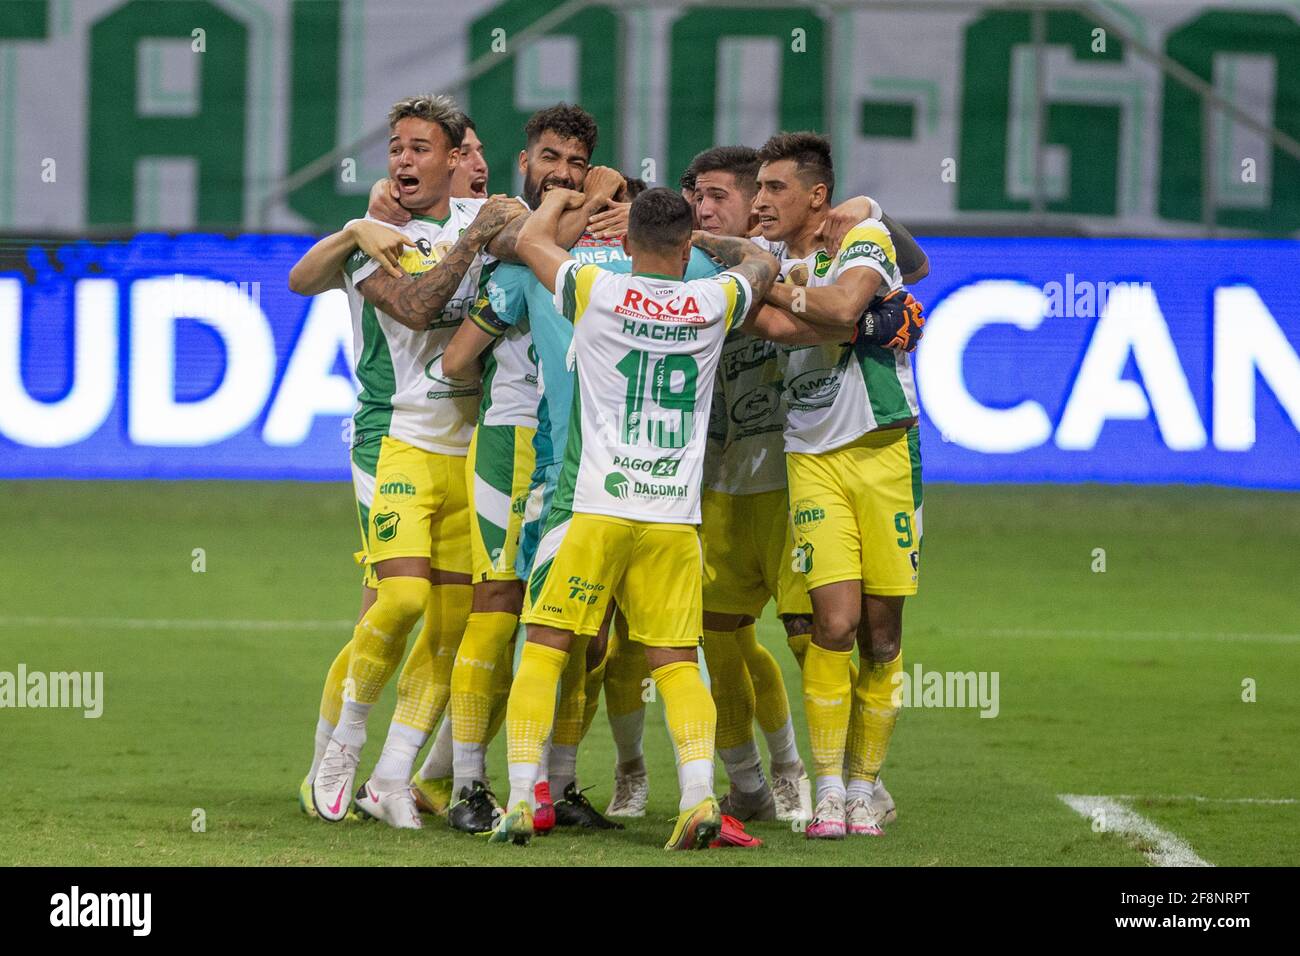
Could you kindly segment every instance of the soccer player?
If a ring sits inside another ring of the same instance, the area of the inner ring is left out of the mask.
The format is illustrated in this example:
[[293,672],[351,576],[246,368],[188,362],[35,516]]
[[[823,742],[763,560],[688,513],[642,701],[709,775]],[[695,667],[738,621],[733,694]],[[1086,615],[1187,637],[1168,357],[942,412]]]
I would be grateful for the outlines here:
[[[492,842],[527,843],[533,834],[532,799],[541,750],[554,716],[554,694],[576,634],[595,634],[612,600],[628,619],[629,638],[642,645],[661,696],[677,754],[681,795],[678,819],[666,849],[703,848],[722,830],[721,813],[712,792],[715,707],[701,679],[696,654],[701,627],[698,496],[712,379],[727,330],[744,322],[766,334],[783,335],[805,328],[795,317],[782,314],[780,327],[761,322],[768,310],[749,310],[776,278],[777,260],[746,240],[693,236],[691,206],[672,190],[657,188],[642,193],[632,204],[625,246],[632,256],[632,274],[620,275],[580,262],[555,241],[555,222],[567,206],[583,202],[579,194],[554,190],[519,233],[518,255],[553,294],[555,307],[573,324],[577,382],[564,467],[528,586],[528,636],[508,704],[507,721],[510,792],[507,809],[493,830]],[[711,279],[683,281],[693,239],[734,267]]]
[[[469,369],[474,357],[511,328],[526,323],[530,326],[539,364],[541,389],[536,440],[536,467],[525,512],[517,565],[522,580],[528,577],[558,481],[567,440],[575,374],[567,361],[574,325],[556,311],[551,292],[524,266],[505,263],[492,272],[480,301],[450,343],[443,361],[458,369]],[[618,754],[613,798],[608,815],[643,816],[649,786],[640,744],[644,713],[643,680],[649,676],[641,652],[622,653],[613,640],[603,675],[608,714]],[[556,737],[548,751],[548,776],[561,798],[553,803],[558,823],[605,829],[609,824],[580,792],[576,783],[577,750],[587,718],[581,721],[562,719],[556,725]],[[525,175],[525,198],[534,205],[548,188],[563,184],[564,169],[555,162],[572,148],[572,131],[584,129],[580,119],[588,115],[572,106],[552,116],[537,114],[537,140],[520,159]],[[632,264],[620,238],[626,226],[625,208],[609,208],[592,216],[588,231],[570,251],[577,260],[617,272],[630,272]],[[559,709],[564,716],[595,708],[601,685],[599,667],[591,669],[584,689],[586,708],[569,698],[575,675],[566,671]],[[720,270],[705,253],[694,251],[685,276],[690,279],[714,275]],[[539,821],[543,821],[550,787],[538,782]],[[554,126],[559,141],[553,141],[543,124]],[[570,667],[576,667],[579,655],[573,654]],[[609,628],[607,620],[596,638]],[[593,137],[594,121],[587,117]]]
[[[451,723],[455,803],[447,811],[450,827],[469,833],[490,830],[498,806],[486,783],[485,754],[499,715],[494,715],[495,674],[512,663],[511,647],[523,601],[524,582],[516,567],[520,531],[535,464],[534,439],[538,423],[538,372],[531,332],[526,321],[503,326],[490,319],[489,300],[505,301],[501,286],[488,283],[470,322],[464,322],[443,355],[443,369],[454,378],[483,377],[484,394],[468,463],[471,503],[475,514],[472,526],[474,599],[466,630],[451,673]],[[525,127],[526,143],[519,160],[524,179],[524,203],[535,209],[547,191],[556,188],[586,188],[585,215],[606,205],[623,186],[622,176],[612,169],[587,166],[598,135],[594,118],[578,107],[561,104],[534,114]],[[561,739],[554,746],[551,772],[562,791],[574,785],[577,740]],[[571,677],[563,705],[581,727],[585,668]],[[554,806],[554,813],[568,824],[568,800]],[[422,789],[425,783],[417,773],[412,784]],[[563,728],[570,736],[581,732],[570,725]],[[541,796],[542,805],[549,803],[549,788]],[[485,353],[481,369],[477,361]]]
[[[884,343],[862,332],[851,343],[782,350],[787,411],[785,445],[797,554],[813,608],[813,634],[803,664],[803,689],[817,788],[816,810],[806,833],[811,838],[842,838],[845,834],[882,835],[883,815],[873,799],[898,712],[891,701],[893,676],[901,671],[902,612],[905,596],[916,593],[922,530],[922,492],[915,389],[907,347],[918,332],[919,314],[908,308],[901,328]],[[784,243],[783,273],[803,282],[803,289],[787,282],[774,286],[767,301],[820,327],[852,333],[870,307],[905,295],[891,231],[879,218],[865,218],[849,229],[836,248],[828,249],[816,235],[826,224],[834,183],[829,142],[815,133],[776,134],[760,150],[759,190],[753,203],[764,239]],[[851,652],[856,641],[864,659],[856,683],[850,681]],[[851,722],[856,739],[848,742],[848,781],[844,780],[844,759]]]
[[368,573],[377,596],[358,624],[346,655],[346,694],[328,741],[318,727],[318,757],[312,776],[312,800],[320,818],[336,822],[346,815],[369,710],[401,659],[408,633],[423,613],[425,623],[398,684],[398,706],[375,773],[358,794],[357,810],[404,829],[420,827],[407,780],[412,762],[442,706],[432,664],[441,648],[456,647],[469,609],[469,530],[463,465],[479,391],[478,382],[448,379],[440,370],[440,351],[476,296],[484,249],[509,255],[514,236],[505,224],[526,212],[520,203],[501,197],[485,200],[452,200],[450,180],[458,164],[465,117],[448,97],[422,96],[400,101],[390,113],[389,171],[404,205],[414,216],[402,230],[415,250],[403,255],[398,276],[361,252],[350,254],[347,235],[336,234],[315,245],[300,264],[312,275],[323,260],[337,269],[341,255],[354,321],[357,376],[361,383],[352,454]]
[[[791,568],[789,522],[783,445],[784,407],[776,344],[735,330],[727,334],[715,383],[702,495],[704,650],[718,716],[718,748],[732,786],[721,802],[723,812],[742,820],[791,820],[808,814],[801,806],[800,781],[807,778],[798,752],[785,684],[774,656],[757,642],[755,620],[770,597],[776,598],[778,612],[790,637],[809,631],[811,608],[804,585]],[[692,160],[699,227],[717,236],[749,236],[759,163],[756,150],[743,146],[722,146],[704,151]],[[767,739],[772,761],[772,784],[765,781],[752,727],[756,715]]]
[[489,177],[489,169],[483,144],[477,135],[476,126],[472,119],[466,116],[466,131],[461,146],[458,166],[452,177],[452,196],[459,198],[488,198],[487,186]]
[[[422,96],[399,101],[390,112],[390,171],[408,207],[422,218],[405,228],[405,239],[377,259],[355,248],[361,225],[356,223],[316,244],[291,273],[291,288],[305,295],[324,290],[342,270],[354,321],[356,374],[362,387],[354,420],[353,469],[368,570],[362,615],[350,643],[332,665],[323,697],[316,754],[308,779],[315,811],[326,820],[338,820],[348,813],[354,776],[369,709],[400,660],[407,634],[427,608],[455,606],[455,551],[461,535],[448,501],[457,486],[445,476],[458,443],[466,440],[465,406],[477,397],[476,383],[448,383],[432,391],[423,383],[449,333],[436,331],[462,316],[476,288],[480,253],[520,208],[501,201],[452,202],[447,192],[463,132],[463,115],[449,97]],[[419,825],[404,812],[402,797],[370,792],[371,813],[403,826]],[[404,703],[418,707],[419,688],[408,688]],[[442,213],[441,224],[423,214]],[[439,616],[426,615],[426,631]],[[352,688],[344,700],[340,684]]]

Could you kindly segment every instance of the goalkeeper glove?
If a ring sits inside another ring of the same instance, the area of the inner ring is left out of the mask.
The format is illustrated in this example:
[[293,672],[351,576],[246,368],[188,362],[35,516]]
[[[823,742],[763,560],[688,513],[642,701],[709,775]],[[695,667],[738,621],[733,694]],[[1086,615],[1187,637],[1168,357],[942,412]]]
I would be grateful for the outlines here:
[[872,304],[860,317],[854,338],[862,337],[866,341],[884,348],[899,349],[906,352],[914,351],[923,334],[924,318],[922,304],[903,288],[892,292]]

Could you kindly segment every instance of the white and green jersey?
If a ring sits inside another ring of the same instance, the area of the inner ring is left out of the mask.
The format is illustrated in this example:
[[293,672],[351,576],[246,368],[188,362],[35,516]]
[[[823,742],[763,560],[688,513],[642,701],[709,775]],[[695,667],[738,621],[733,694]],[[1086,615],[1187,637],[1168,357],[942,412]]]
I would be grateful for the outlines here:
[[776,344],[735,329],[725,339],[715,382],[703,483],[712,490],[734,495],[754,494],[785,488],[786,480],[783,436],[785,412],[779,350]]
[[490,279],[493,269],[485,269],[483,289],[469,317],[473,323],[496,340],[484,355],[483,394],[478,417],[478,424],[522,426],[534,429],[538,427],[538,408],[540,397],[539,366],[528,319],[512,324],[502,322],[496,317],[505,311],[504,302],[490,302],[493,297],[504,299],[505,292]]
[[[781,347],[786,406],[785,451],[800,453],[820,453],[838,448],[873,430],[919,415],[911,359],[905,351],[880,347],[860,340],[852,344],[829,344],[801,347]],[[820,249],[803,259],[784,258],[781,274],[788,279],[792,270],[807,271],[806,285],[811,288],[831,285],[842,272],[854,268],[871,268],[882,276],[880,295],[903,287],[890,232],[881,221],[867,218],[852,228],[846,236],[835,259]]]
[[553,506],[570,511],[615,516],[645,522],[700,523],[700,487],[713,380],[726,332],[745,319],[753,294],[744,276],[728,271],[711,278],[687,281],[658,275],[613,273],[596,266],[568,259],[557,272],[554,303],[559,313],[574,323],[573,351],[577,381],[563,466]]
[[[411,330],[364,299],[356,286],[381,266],[358,249],[344,264],[344,279],[353,321],[355,373],[361,387],[354,417],[354,446],[387,435],[430,452],[464,456],[469,446],[481,389],[478,381],[450,379],[441,373],[441,355],[477,296],[482,265],[495,261],[482,253],[470,266],[450,301],[426,331]],[[399,263],[406,272],[416,277],[437,265],[471,223],[485,199],[451,199],[448,218],[441,221],[419,215],[398,229],[418,247],[405,249]]]

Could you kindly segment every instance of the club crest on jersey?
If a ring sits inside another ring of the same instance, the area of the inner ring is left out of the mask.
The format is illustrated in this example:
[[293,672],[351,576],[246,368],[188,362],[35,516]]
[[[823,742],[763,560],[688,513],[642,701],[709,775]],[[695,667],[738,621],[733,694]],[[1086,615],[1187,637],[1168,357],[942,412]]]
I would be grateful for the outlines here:
[[373,515],[376,538],[382,542],[388,542],[395,538],[401,516],[394,512]]
[[833,261],[832,257],[828,253],[823,250],[817,250],[815,258],[815,262],[813,270],[815,275],[819,277],[825,277],[829,271]]
[[[704,324],[708,321],[700,312],[695,296],[688,294],[684,297],[674,294],[675,290],[670,288],[651,290],[651,294],[647,295],[637,288],[627,288],[623,302],[613,310],[618,314],[643,319],[694,324]],[[651,296],[669,296],[662,302]]]

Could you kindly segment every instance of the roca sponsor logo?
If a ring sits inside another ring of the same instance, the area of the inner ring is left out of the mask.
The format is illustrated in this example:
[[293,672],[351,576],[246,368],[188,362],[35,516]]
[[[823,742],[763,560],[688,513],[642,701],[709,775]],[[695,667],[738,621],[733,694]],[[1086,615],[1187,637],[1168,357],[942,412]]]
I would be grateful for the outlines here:
[[820,368],[803,373],[791,380],[788,385],[791,404],[797,408],[808,409],[827,407],[833,403],[840,389],[841,379],[840,370],[833,368]]
[[[675,294],[662,303],[644,294],[641,290],[629,288],[621,305],[615,307],[615,312],[621,315],[629,315],[640,318],[652,318],[664,321],[673,321],[694,324],[704,324],[708,321],[700,312],[699,306],[694,296],[689,294],[683,299]],[[662,290],[652,290],[652,295],[662,295],[673,292],[672,288]]]
[[792,510],[794,523],[799,530],[808,531],[815,530],[826,517],[826,511],[813,500],[809,499],[801,499],[793,504]]

